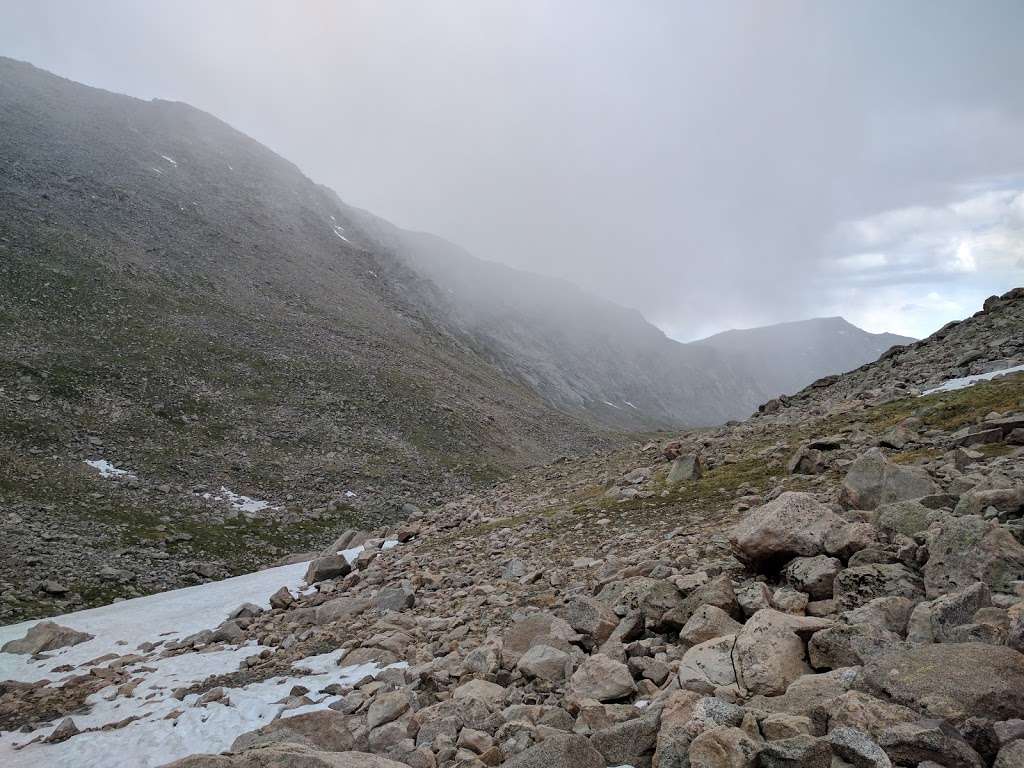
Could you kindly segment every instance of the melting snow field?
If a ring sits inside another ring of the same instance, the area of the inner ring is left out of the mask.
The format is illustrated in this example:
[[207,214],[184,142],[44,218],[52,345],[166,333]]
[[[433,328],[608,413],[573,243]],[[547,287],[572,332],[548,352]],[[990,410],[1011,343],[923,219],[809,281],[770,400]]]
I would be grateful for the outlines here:
[[228,501],[232,507],[241,511],[251,513],[255,513],[267,508],[275,509],[279,508],[272,506],[270,502],[241,495],[233,492],[224,486],[221,486],[220,491],[214,494],[208,492],[201,494],[201,498],[209,500],[222,501]]
[[1019,365],[1005,369],[948,380],[939,386],[925,391],[922,396],[940,392],[955,391],[969,387],[981,381],[987,381],[1001,376],[1024,371],[1024,365]]
[[[173,690],[201,681],[211,675],[235,671],[244,659],[265,649],[253,644],[209,652],[193,651],[160,659],[160,648],[146,655],[137,649],[141,643],[175,640],[218,625],[237,607],[246,601],[268,608],[270,595],[284,584],[295,594],[306,587],[303,579],[308,563],[303,562],[51,618],[59,624],[95,635],[92,640],[54,652],[45,660],[0,652],[0,680],[38,681],[46,678],[59,686],[62,679],[93,667],[88,662],[106,654],[124,655],[138,652],[146,658],[126,668],[142,681],[130,694],[121,694],[111,685],[88,698],[88,712],[71,715],[80,731],[136,717],[141,719],[111,730],[82,733],[58,744],[35,743],[19,750],[18,746],[50,733],[58,723],[31,733],[0,732],[0,765],[9,768],[91,767],[128,768],[159,766],[189,754],[224,751],[242,733],[261,727],[280,715],[285,717],[325,708],[340,697],[315,694],[332,683],[347,685],[383,670],[373,663],[340,668],[337,663],[343,649],[301,660],[294,667],[294,674],[225,690],[227,705],[219,701],[197,706],[198,695],[192,694],[179,701],[171,696]],[[306,686],[314,703],[282,714],[284,700],[294,685]],[[36,620],[0,628],[0,645],[23,636]],[[360,546],[340,552],[352,562],[364,548]],[[66,665],[83,667],[68,673],[53,673],[53,668]],[[181,713],[176,719],[163,719],[176,709]],[[398,545],[388,541],[382,549]]]
[[127,470],[118,468],[106,460],[100,459],[95,460],[86,460],[84,463],[98,470],[101,477],[105,478],[122,477],[134,477],[134,474]]

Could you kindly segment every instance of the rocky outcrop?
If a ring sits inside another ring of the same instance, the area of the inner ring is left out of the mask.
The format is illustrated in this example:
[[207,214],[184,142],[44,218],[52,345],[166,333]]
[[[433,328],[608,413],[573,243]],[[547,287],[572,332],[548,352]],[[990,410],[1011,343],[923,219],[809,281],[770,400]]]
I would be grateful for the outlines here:
[[57,650],[62,648],[79,644],[93,639],[93,635],[62,626],[50,621],[41,621],[27,630],[26,634],[23,638],[7,642],[0,648],[0,652],[15,654],[34,654]]

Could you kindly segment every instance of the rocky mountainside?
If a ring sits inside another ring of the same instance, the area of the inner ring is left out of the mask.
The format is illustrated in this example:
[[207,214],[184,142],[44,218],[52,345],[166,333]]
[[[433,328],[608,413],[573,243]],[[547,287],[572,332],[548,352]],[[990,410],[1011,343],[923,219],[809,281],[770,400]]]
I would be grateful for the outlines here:
[[[403,502],[427,503],[527,464],[607,444],[610,436],[554,409],[528,387],[511,380],[424,310],[437,288],[390,255],[356,243],[338,198],[271,151],[205,113],[181,103],[143,101],[86,87],[8,59],[0,62],[0,617],[106,601],[260,566],[344,520],[377,520],[398,514]],[[107,462],[131,481],[117,484],[84,462]]]
[[[1,630],[0,679],[0,756],[12,767],[62,765],[77,756],[90,765],[172,765],[178,768],[375,768],[472,766],[770,768],[1012,768],[1024,764],[1024,367],[1024,289],[988,300],[985,311],[901,353],[901,387],[886,385],[881,362],[830,381],[738,424],[692,431],[536,468],[372,532],[347,531],[297,571],[266,571],[210,601],[221,618],[196,632],[200,619],[137,600],[110,609],[153,620],[142,628],[88,612]],[[975,374],[925,395],[920,390],[948,372]],[[998,359],[1006,375],[985,378]],[[250,602],[227,609],[231,597]]]
[[839,316],[779,324],[758,328],[726,331],[694,343],[694,345],[710,347],[732,357],[739,358],[748,375],[757,379],[761,389],[771,397],[781,394],[793,394],[824,375],[841,373],[876,360],[892,347],[912,344],[916,339],[889,333],[873,334],[858,328]]

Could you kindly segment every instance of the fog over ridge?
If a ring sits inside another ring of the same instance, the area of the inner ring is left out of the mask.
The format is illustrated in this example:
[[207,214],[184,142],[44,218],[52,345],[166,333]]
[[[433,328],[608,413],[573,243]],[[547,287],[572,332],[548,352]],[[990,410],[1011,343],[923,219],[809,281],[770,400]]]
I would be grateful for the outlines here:
[[488,260],[559,277],[641,313],[674,338],[690,341],[722,330],[839,314],[865,329],[922,336],[1024,278],[1024,93],[1013,76],[1024,64],[1019,38],[1024,10],[1018,3],[754,3],[696,4],[387,2],[219,3],[38,2],[31,5],[1,0],[0,52],[92,85],[143,97],[178,99],[210,112],[271,147],[350,202],[406,228],[435,233]]

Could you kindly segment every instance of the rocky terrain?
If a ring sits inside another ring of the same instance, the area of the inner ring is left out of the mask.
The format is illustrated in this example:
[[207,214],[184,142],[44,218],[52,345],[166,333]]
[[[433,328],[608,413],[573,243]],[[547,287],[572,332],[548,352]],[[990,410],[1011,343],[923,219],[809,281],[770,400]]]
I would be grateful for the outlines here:
[[[199,631],[185,630],[119,646],[84,614],[59,617],[56,624],[7,631],[0,664],[13,678],[0,686],[0,754],[11,766],[55,764],[105,749],[105,765],[171,765],[190,768],[514,766],[747,768],[785,766],[813,768],[1013,768],[1024,764],[1024,376],[1019,344],[1024,335],[1024,289],[987,300],[984,311],[903,352],[765,407],[744,423],[677,434],[535,468],[435,507],[409,508],[406,521],[367,532],[348,531],[296,573],[271,571],[264,592]],[[1008,374],[946,384],[945,376],[983,376],[1000,368]],[[118,650],[91,656],[101,640]],[[264,722],[245,717],[271,706]]]
[[[587,296],[569,285],[483,263],[436,238],[408,233],[348,205],[273,152],[222,122],[185,104],[134,99],[70,82],[23,63],[0,57],[0,622],[48,615],[252,571],[292,552],[322,547],[345,525],[368,527],[402,518],[404,505],[432,506],[534,464],[624,444],[620,430],[715,423],[747,414],[778,391],[778,383],[730,352],[671,341],[636,313]],[[827,347],[847,352],[816,361],[796,385],[866,360],[863,346],[844,347],[834,333]]]

